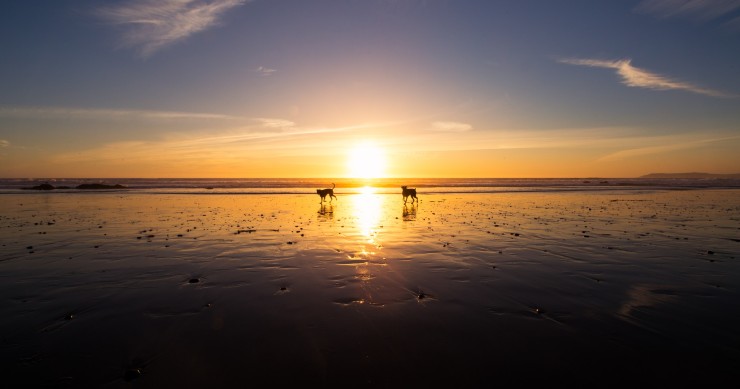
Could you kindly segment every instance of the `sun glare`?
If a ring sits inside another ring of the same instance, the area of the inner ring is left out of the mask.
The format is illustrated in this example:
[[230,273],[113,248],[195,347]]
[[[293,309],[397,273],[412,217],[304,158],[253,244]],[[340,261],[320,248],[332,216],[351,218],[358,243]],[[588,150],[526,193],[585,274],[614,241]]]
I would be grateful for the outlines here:
[[351,149],[348,158],[348,173],[350,177],[357,178],[380,178],[384,176],[385,172],[385,156],[382,150],[376,146],[370,143],[362,143]]

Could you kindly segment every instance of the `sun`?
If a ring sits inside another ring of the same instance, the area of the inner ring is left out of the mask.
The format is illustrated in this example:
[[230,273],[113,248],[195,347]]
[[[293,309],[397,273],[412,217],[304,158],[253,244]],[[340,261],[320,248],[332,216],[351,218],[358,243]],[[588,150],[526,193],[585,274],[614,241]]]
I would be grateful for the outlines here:
[[384,177],[386,161],[385,154],[382,149],[369,142],[364,142],[351,149],[348,156],[348,172],[350,177],[355,178],[363,178],[367,179]]

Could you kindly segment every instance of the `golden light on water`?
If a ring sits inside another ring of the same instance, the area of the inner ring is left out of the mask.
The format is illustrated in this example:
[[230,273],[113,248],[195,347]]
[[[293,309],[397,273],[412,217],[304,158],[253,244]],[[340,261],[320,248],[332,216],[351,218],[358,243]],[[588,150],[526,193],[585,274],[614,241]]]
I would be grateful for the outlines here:
[[347,164],[349,177],[369,179],[374,178],[381,178],[385,176],[386,162],[385,152],[381,148],[370,142],[364,142],[357,145],[349,151],[348,160]]

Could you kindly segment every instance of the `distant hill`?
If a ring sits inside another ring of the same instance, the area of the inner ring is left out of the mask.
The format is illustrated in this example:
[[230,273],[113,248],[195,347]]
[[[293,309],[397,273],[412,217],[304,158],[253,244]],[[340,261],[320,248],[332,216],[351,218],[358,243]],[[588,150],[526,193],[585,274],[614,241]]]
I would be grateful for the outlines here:
[[689,179],[740,179],[740,173],[732,174],[718,174],[695,172],[689,173],[655,173],[647,174],[638,178],[644,178],[659,179],[663,178],[668,179],[682,178]]

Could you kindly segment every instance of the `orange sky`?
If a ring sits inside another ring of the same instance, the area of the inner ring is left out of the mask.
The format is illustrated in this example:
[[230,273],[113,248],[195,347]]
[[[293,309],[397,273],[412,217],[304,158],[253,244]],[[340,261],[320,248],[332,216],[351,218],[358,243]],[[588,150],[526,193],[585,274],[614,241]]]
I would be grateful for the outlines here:
[[[91,5],[89,12],[80,12],[65,2],[49,2],[43,12],[26,2],[13,2],[0,16],[5,33],[0,75],[0,177],[346,177],[356,175],[399,177],[634,177],[656,172],[740,173],[740,79],[736,74],[740,56],[740,32],[726,27],[734,9],[713,1],[686,8],[682,0],[599,3],[520,2],[376,1],[339,2],[211,0],[207,1],[137,0]],[[375,145],[372,153],[353,152],[362,144]]]

